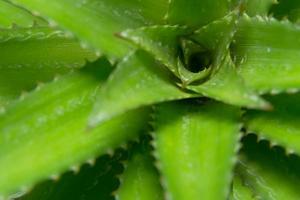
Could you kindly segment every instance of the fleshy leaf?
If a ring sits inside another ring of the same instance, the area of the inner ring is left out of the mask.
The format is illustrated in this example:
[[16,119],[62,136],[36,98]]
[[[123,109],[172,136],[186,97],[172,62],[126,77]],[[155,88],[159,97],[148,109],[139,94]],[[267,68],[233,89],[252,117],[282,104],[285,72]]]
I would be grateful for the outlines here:
[[219,68],[221,69],[207,81],[201,84],[197,85],[193,85],[187,86],[187,88],[203,95],[229,104],[251,108],[269,109],[270,105],[247,87],[237,73],[234,65],[228,54],[223,63]]
[[130,148],[129,153],[129,159],[126,165],[125,170],[121,178],[121,183],[119,188],[116,193],[116,198],[119,200],[130,200],[134,199],[143,200],[164,200],[163,191],[159,181],[159,175],[153,164],[154,159],[151,157],[150,153],[151,149],[147,141],[142,141],[142,143],[134,146]]
[[161,102],[192,97],[194,94],[187,93],[178,88],[173,82],[174,82],[172,75],[166,70],[147,53],[143,51],[137,51],[130,55],[121,62],[119,64],[116,69],[111,75],[109,79],[103,87],[99,90],[98,99],[95,104],[94,109],[89,121],[89,125],[92,127],[101,122],[109,119],[119,114],[121,114],[129,110],[143,106]]
[[184,87],[189,84],[196,81],[200,81],[210,76],[212,70],[210,56],[210,52],[209,52],[198,44],[191,40],[187,39],[181,38],[181,49],[177,63],[178,73],[181,80],[184,86]]
[[262,16],[266,16],[268,15],[271,8],[274,3],[275,5],[276,0],[246,0],[245,6],[246,12],[249,16],[254,16],[258,15]]
[[75,165],[79,165],[83,162],[105,153],[111,148],[114,148],[127,140],[136,136],[146,124],[148,117],[148,109],[129,112],[97,127],[91,130],[86,129],[87,120],[94,101],[94,97],[99,84],[105,80],[111,67],[106,60],[102,60],[97,63],[79,72],[75,72],[65,76],[60,79],[39,88],[21,100],[17,101],[9,106],[4,114],[0,115],[0,194],[6,196],[21,189],[28,187],[48,177],[56,175]]
[[209,97],[231,104],[253,108],[266,108],[270,106],[256,94],[252,91],[244,84],[242,79],[237,75],[236,68],[229,55],[228,49],[238,25],[239,13],[240,11],[236,10],[221,19],[205,26],[195,32],[191,37],[191,39],[202,45],[205,48],[211,51],[212,62],[211,67],[213,72],[212,73],[206,82],[196,85],[189,85],[187,88],[203,95]]
[[154,56],[158,60],[162,62],[166,67],[178,77],[180,77],[178,70],[179,45],[179,41],[180,37],[182,37],[191,33],[191,30],[185,26],[174,26],[165,25],[161,26],[156,26],[144,27],[137,29],[130,29],[122,32],[120,35],[125,38],[130,40]]
[[0,22],[0,27],[3,28],[7,28],[12,26],[13,24],[24,27],[30,27],[34,24],[44,25],[48,25],[46,21],[39,17],[33,16],[32,14],[25,10],[12,4],[5,0],[1,0],[0,3],[0,17],[1,15]]
[[87,163],[80,167],[79,172],[67,172],[62,175],[57,181],[49,180],[37,185],[31,192],[17,199],[20,200],[60,200],[65,199],[80,200],[84,199],[93,200],[100,199],[109,200],[113,200],[111,193],[116,189],[118,185],[118,181],[116,177],[121,171],[122,167],[119,162],[120,158],[119,154],[114,155],[116,156],[111,157],[107,155],[102,156],[93,162],[96,163]]
[[260,137],[265,138],[269,140],[274,144],[278,144],[288,149],[288,151],[294,151],[298,154],[300,154],[300,105],[299,107],[300,94],[287,95],[286,93],[281,95],[274,96],[266,98],[273,104],[273,111],[268,112],[254,111],[247,111],[244,117],[245,125],[249,132],[257,133]]
[[230,200],[255,200],[254,195],[249,186],[245,184],[241,177],[239,175],[235,174],[234,179],[232,185],[232,189],[230,197]]
[[215,20],[224,16],[228,13],[231,4],[231,0],[197,0],[199,1],[191,0],[171,0],[170,3],[168,13],[166,17],[169,24],[176,24],[185,25],[193,27],[197,27],[205,25]]
[[238,22],[239,12],[235,11],[220,19],[215,21],[195,31],[190,37],[194,41],[195,41],[208,50],[212,52],[212,68],[219,68],[226,55],[226,53],[232,40],[234,34],[236,30],[236,26]]
[[128,28],[139,28],[137,27],[153,24],[162,23],[163,17],[167,9],[167,0],[142,0],[144,1],[136,0],[84,0],[13,0],[13,2],[20,4],[32,11],[39,11],[43,16],[48,17],[56,22],[63,27],[73,32],[76,36],[101,52],[108,55],[113,59],[122,57],[128,53],[129,48],[129,44],[117,38],[114,34]]
[[236,170],[237,175],[241,177],[243,184],[250,188],[253,194],[253,199],[276,200],[280,200],[284,199],[289,200],[296,200],[300,198],[299,186],[300,182],[300,159],[296,156],[287,156],[281,148],[270,148],[269,143],[263,142],[257,143],[255,136],[248,137],[244,139],[244,143],[243,150],[240,156],[240,162]]
[[186,61],[191,58],[185,56],[191,56],[187,52],[196,50],[195,46],[202,51],[193,53],[201,53],[205,50],[198,44],[185,38],[186,36],[191,34],[192,30],[185,26],[176,26],[165,25],[161,26],[156,26],[144,27],[137,29],[130,29],[122,32],[120,35],[124,38],[128,39],[136,44],[146,51],[153,55],[155,59],[159,60],[161,62],[175,75],[180,79],[184,86],[192,82],[206,78],[210,74],[210,70],[202,70],[198,72],[193,72],[187,69],[190,67]]
[[279,22],[272,18],[269,19],[260,17],[250,18],[245,14],[240,21],[238,30],[235,37],[235,42],[232,46],[232,53],[235,63],[237,64],[239,73],[243,78],[248,86],[262,93],[275,92],[292,89],[292,90],[300,88],[300,53],[299,49],[300,43],[300,28],[288,22]]
[[156,115],[154,128],[156,156],[159,162],[159,167],[165,182],[165,187],[170,193],[170,199],[178,200],[195,199],[211,200],[214,199],[226,199],[229,191],[231,172],[235,158],[235,151],[238,145],[239,131],[240,126],[238,120],[240,113],[238,108],[214,102],[207,102],[202,105],[193,101],[183,101],[181,102],[166,103],[158,106]]
[[1,29],[0,33],[0,107],[1,107],[11,100],[19,96],[22,91],[27,91],[32,89],[36,86],[38,82],[45,82],[51,80],[56,75],[65,73],[77,68],[84,66],[87,60],[94,61],[97,57],[95,54],[87,49],[83,49],[75,39],[67,35],[61,31],[46,27],[41,27],[35,26],[28,28],[14,27],[10,29]]
[[299,23],[300,17],[300,2],[297,0],[278,0],[278,3],[273,6],[270,12],[271,12],[273,16],[280,20],[284,19],[285,20],[286,18],[293,22],[295,22]]

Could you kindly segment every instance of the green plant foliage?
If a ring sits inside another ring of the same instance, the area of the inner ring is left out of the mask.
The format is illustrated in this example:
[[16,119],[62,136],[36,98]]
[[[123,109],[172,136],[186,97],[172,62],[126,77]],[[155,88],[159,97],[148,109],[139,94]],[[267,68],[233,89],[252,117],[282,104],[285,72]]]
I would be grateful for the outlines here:
[[48,25],[46,21],[39,17],[34,16],[27,11],[16,6],[11,4],[5,0],[1,0],[0,3],[0,17],[1,15],[0,22],[0,27],[3,28],[7,28],[16,25],[24,27],[30,27],[34,24],[44,25]]
[[120,182],[120,187],[116,194],[116,198],[120,200],[129,200],[133,199],[146,200],[163,200],[163,191],[161,186],[159,182],[159,177],[158,173],[153,164],[153,159],[150,154],[151,149],[148,143],[149,139],[143,138],[140,144],[134,144],[129,147],[129,156],[128,161],[125,165],[125,169],[124,173],[121,177]]
[[[8,107],[6,112],[1,116],[0,125],[0,182],[1,194],[5,196],[12,192],[16,192],[21,187],[29,187],[35,182],[48,177],[52,174],[52,177],[73,166],[80,164],[101,154],[135,136],[143,126],[147,118],[147,110],[135,111],[119,117],[93,129],[88,131],[86,123],[94,98],[99,83],[104,81],[111,67],[104,60],[96,66],[90,66],[81,73],[77,72],[69,74],[54,82],[36,90],[21,100],[17,101]],[[127,122],[131,119],[133,123],[122,124],[125,117]],[[17,159],[19,164],[14,164]],[[58,127],[57,123],[62,123]]]
[[299,199],[300,112],[298,104],[300,97],[300,53],[299,0],[192,0],[0,0],[0,200],[115,200],[160,200],[164,199],[173,200],[295,200]]
[[245,7],[246,11],[249,16],[253,16],[257,15],[266,16],[268,13],[272,5],[276,3],[276,0],[246,0],[246,4]]
[[191,97],[192,95],[181,90],[174,84],[172,82],[172,77],[150,56],[146,53],[142,51],[138,51],[127,57],[120,63],[115,71],[110,75],[109,79],[98,94],[98,100],[96,101],[94,109],[90,118],[89,125],[92,127],[103,121],[107,120],[117,115],[138,107],[161,102]]
[[197,199],[199,196],[202,199],[223,199],[227,196],[228,190],[223,188],[228,188],[231,176],[231,169],[234,163],[234,155],[239,135],[239,118],[240,114],[239,109],[218,103],[208,102],[201,105],[195,102],[184,102],[171,103],[158,106],[154,123],[156,156],[159,161],[159,168],[165,181],[165,188],[169,193],[171,199]]
[[[121,36],[131,40],[156,57],[160,61],[183,82],[184,88],[185,85],[198,80],[199,81],[207,77],[212,69],[217,74],[204,84],[189,86],[186,87],[202,95],[210,97],[229,103],[237,105],[262,108],[267,107],[267,104],[257,96],[246,88],[236,73],[233,64],[227,55],[227,60],[223,61],[226,50],[234,32],[234,26],[236,19],[236,14],[231,14],[223,19],[219,22],[211,24],[201,29],[196,31],[192,38],[195,41],[201,44],[205,48],[210,50],[213,58],[212,65],[209,69],[204,70],[197,73],[190,72],[185,69],[183,62],[179,60],[180,55],[178,48],[178,39],[186,35],[191,34],[190,30],[184,27],[176,26],[164,26],[146,27],[135,30],[128,30],[121,33]],[[236,93],[230,93],[233,89]],[[181,48],[190,48],[184,46]],[[224,67],[220,67],[220,65],[224,65]],[[221,68],[219,72],[217,68]],[[226,79],[223,78],[227,75]]]
[[254,195],[253,194],[250,187],[247,187],[244,183],[240,176],[236,175],[235,176],[233,180],[232,187],[232,191],[230,196],[230,200],[252,200]]
[[[298,186],[300,175],[299,171],[300,161],[299,157],[295,156],[286,156],[283,149],[277,147],[270,149],[269,145],[266,141],[257,143],[256,138],[254,135],[244,138],[244,146],[240,156],[239,163],[236,170],[236,176],[240,177],[242,183],[237,190],[243,190],[243,195],[247,191],[249,197],[250,190],[252,194],[252,199],[282,199],[295,200],[299,198],[299,190]],[[239,195],[242,193],[237,191]]]
[[175,26],[171,26],[156,26],[144,27],[137,29],[131,30],[127,30],[121,33],[120,36],[130,40],[141,47],[146,51],[155,56],[156,59],[160,61],[175,75],[180,78],[178,70],[178,59],[179,55],[178,48],[178,39],[182,36],[187,35],[192,32],[187,27]]
[[141,1],[137,0],[124,1],[122,0],[104,0],[100,1],[94,0],[54,0],[50,1],[46,0],[16,0],[14,2],[22,5],[31,10],[41,13],[42,16],[46,16],[50,19],[58,23],[63,27],[73,32],[79,38],[88,43],[99,51],[108,55],[113,59],[126,55],[130,48],[126,42],[118,40],[114,35],[116,33],[127,28],[133,28],[145,25],[160,23],[162,23],[163,15],[166,11],[167,7],[167,0],[157,0],[159,1],[145,0]]
[[269,112],[247,111],[244,117],[245,124],[249,132],[259,133],[259,137],[268,139],[272,141],[272,143],[281,145],[286,147],[290,151],[294,151],[300,154],[300,149],[299,145],[300,141],[300,121],[299,115],[300,109],[298,103],[300,98],[299,94],[293,94],[291,95],[284,94],[280,95],[267,97],[274,107],[273,111]]
[[169,9],[166,17],[168,22],[172,24],[176,24],[187,25],[192,27],[196,27],[205,25],[213,21],[226,15],[230,8],[231,0],[204,0],[200,1],[188,0],[171,0],[169,5]]
[[294,90],[300,88],[299,77],[300,66],[299,63],[299,42],[300,31],[299,27],[287,22],[279,22],[272,18],[269,19],[260,17],[250,18],[246,15],[241,19],[239,28],[235,36],[235,43],[233,43],[233,56],[239,72],[244,79],[247,85],[256,90],[262,93],[267,93],[271,92],[276,93],[289,90]]
[[52,80],[55,75],[63,74],[77,68],[84,66],[87,60],[94,61],[97,57],[95,54],[87,49],[83,49],[76,40],[62,31],[51,28],[39,26],[33,26],[28,28],[16,27],[17,26],[7,29],[1,29],[0,34],[0,87],[0,107],[1,107],[11,100],[21,95],[21,92],[28,91],[36,87],[38,82],[44,82]]
[[77,200],[84,199],[95,200],[99,199],[112,200],[113,198],[111,192],[115,190],[118,186],[118,181],[116,176],[122,171],[122,166],[120,162],[124,157],[124,152],[118,151],[113,157],[106,155],[100,157],[92,163],[85,164],[81,166],[79,172],[76,171],[72,172],[72,171],[65,173],[57,180],[49,180],[42,183],[38,185],[29,193],[21,197],[17,200],[55,200],[68,199]]
[[242,80],[237,74],[234,65],[231,60],[228,54],[221,66],[219,71],[210,79],[206,82],[202,84],[198,85],[192,85],[187,87],[187,88],[209,97],[231,104],[240,106],[244,106],[252,108],[258,108],[267,109],[271,106],[246,87]]
[[295,22],[299,23],[300,15],[300,2],[296,0],[278,0],[279,3],[275,4],[270,11],[276,18],[281,19],[288,19],[294,22]]

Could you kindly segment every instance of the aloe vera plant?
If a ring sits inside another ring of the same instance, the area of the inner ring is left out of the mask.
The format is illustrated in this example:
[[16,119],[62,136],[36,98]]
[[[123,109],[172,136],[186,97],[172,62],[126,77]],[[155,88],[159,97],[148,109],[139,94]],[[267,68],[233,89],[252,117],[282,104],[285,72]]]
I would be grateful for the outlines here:
[[295,0],[164,0],[0,0],[0,199],[37,200],[87,199],[152,200],[172,199],[177,200],[245,200],[249,199],[292,200],[300,199],[299,185],[300,181],[300,93],[300,3]]

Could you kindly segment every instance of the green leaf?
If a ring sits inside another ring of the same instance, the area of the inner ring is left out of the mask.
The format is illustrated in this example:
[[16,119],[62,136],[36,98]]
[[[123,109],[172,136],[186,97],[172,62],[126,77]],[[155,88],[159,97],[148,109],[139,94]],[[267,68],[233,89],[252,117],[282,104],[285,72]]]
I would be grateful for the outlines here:
[[231,4],[231,0],[201,0],[197,1],[193,0],[171,0],[170,3],[168,13],[166,17],[169,24],[176,24],[185,25],[198,28],[199,27],[207,24],[215,20],[224,16],[228,13]]
[[228,54],[223,63],[219,68],[221,69],[207,81],[201,84],[197,85],[193,85],[187,86],[187,88],[208,97],[227,103],[234,105],[240,106],[244,106],[250,108],[269,109],[270,105],[251,90],[247,87],[237,73],[234,65],[231,60]]
[[297,0],[278,0],[278,3],[273,6],[270,12],[271,12],[273,16],[280,20],[285,19],[289,19],[290,21],[299,23],[300,15],[300,2]]
[[63,27],[71,31],[79,38],[98,50],[110,56],[111,59],[120,58],[127,54],[130,47],[127,43],[117,38],[114,34],[128,28],[136,28],[142,26],[161,23],[164,15],[167,9],[167,0],[142,0],[144,1],[136,0],[87,0],[89,1],[81,0],[13,0],[13,2],[22,5],[32,11],[36,11],[56,22]]
[[87,122],[90,111],[94,102],[94,97],[98,87],[107,77],[111,67],[106,60],[101,60],[93,66],[88,67],[79,72],[75,72],[65,76],[60,79],[39,88],[27,96],[23,99],[12,104],[8,107],[5,113],[0,116],[0,196],[6,196],[21,189],[25,189],[45,178],[56,175],[66,170],[70,167],[75,167],[88,159],[92,159],[119,145],[127,140],[136,136],[146,124],[148,117],[148,109],[129,112],[125,114],[91,130],[87,129]]
[[1,15],[0,22],[0,27],[2,28],[6,28],[10,27],[14,24],[24,27],[30,27],[34,24],[45,25],[47,25],[47,22],[43,19],[39,17],[35,16],[34,16],[29,12],[5,0],[1,0],[0,3],[0,17]]
[[[219,65],[223,57],[220,55],[224,54],[223,49],[228,48],[230,42],[228,38],[232,38],[233,33],[228,32],[229,37],[225,39],[221,38],[216,41],[222,41],[218,47],[210,45],[209,48],[207,47],[203,48],[198,44],[193,41],[190,41],[187,37],[192,34],[192,30],[185,26],[173,26],[166,25],[162,26],[155,26],[145,27],[123,31],[120,35],[125,38],[133,42],[154,56],[158,60],[162,62],[167,68],[179,78],[180,78],[185,88],[185,86],[193,82],[201,80],[207,77],[211,72],[210,68],[207,70],[203,70],[194,73],[187,69],[192,67],[185,61],[191,58],[189,56],[186,52],[198,50],[192,53],[205,53],[206,49],[210,49],[214,48],[215,52],[214,53],[214,65]],[[195,36],[190,38],[199,42],[206,33],[206,38],[209,38],[215,42],[217,37],[212,37],[214,36],[225,35],[223,34],[215,34],[220,31],[219,25],[217,29],[215,29],[215,21],[208,29],[210,32],[204,31],[203,35],[201,31],[196,31]],[[227,27],[229,22],[230,25],[234,24],[235,20],[232,16],[228,16],[222,22],[222,28],[232,29],[232,26]],[[210,35],[213,31],[213,36]],[[219,47],[223,44],[222,48]],[[197,67],[201,68],[202,66]]]
[[245,6],[246,12],[249,16],[253,16],[257,15],[266,16],[268,15],[270,10],[272,6],[272,5],[276,3],[276,0],[246,0]]
[[300,198],[299,186],[300,182],[300,161],[298,156],[287,156],[281,148],[271,148],[267,142],[263,142],[257,143],[257,138],[254,136],[244,138],[243,150],[240,156],[240,162],[237,168],[237,174],[241,177],[243,184],[250,188],[253,194],[253,199],[276,200],[296,200]]
[[255,199],[254,196],[253,192],[252,192],[250,187],[247,186],[249,185],[245,185],[244,181],[242,179],[239,175],[235,174],[234,179],[232,185],[232,189],[230,197],[230,200],[251,200]]
[[187,86],[187,88],[203,95],[209,97],[231,104],[253,108],[261,108],[265,109],[270,106],[245,85],[243,81],[236,72],[236,68],[230,57],[228,51],[229,45],[236,30],[238,23],[239,15],[239,11],[234,11],[223,18],[199,29],[190,38],[212,52],[212,67],[213,72],[206,82],[196,85],[197,84]]
[[177,58],[177,63],[178,73],[184,87],[189,84],[196,81],[201,81],[208,77],[211,73],[212,70],[210,56],[210,52],[209,52],[198,44],[191,40],[183,38],[180,39],[181,47],[181,48],[179,52],[179,56]]
[[159,60],[161,62],[173,73],[180,78],[178,70],[179,48],[179,41],[180,37],[182,37],[186,35],[191,34],[191,30],[185,26],[175,26],[163,25],[161,26],[156,26],[144,27],[136,29],[131,29],[121,32],[120,36],[130,40],[143,49],[153,55],[155,59]]
[[65,73],[77,68],[84,66],[87,60],[94,61],[97,57],[94,53],[86,49],[83,49],[75,39],[67,35],[61,31],[46,27],[33,26],[29,28],[14,27],[10,29],[1,29],[0,33],[0,107],[1,107],[11,100],[19,96],[22,91],[27,91],[33,89],[37,84],[37,82],[45,82],[51,80],[56,75]]
[[137,51],[127,57],[121,62],[119,64],[106,83],[100,90],[91,116],[88,124],[92,127],[117,115],[124,113],[129,110],[151,104],[178,99],[187,98],[195,96],[194,94],[186,93],[173,84],[172,75],[167,71],[147,53],[142,51]]
[[212,53],[212,69],[217,70],[226,56],[229,46],[232,41],[233,36],[235,33],[239,18],[239,11],[235,11],[230,13],[224,17],[209,24],[195,31],[193,35],[190,36],[191,39],[199,44]]
[[118,182],[116,177],[122,169],[120,162],[120,154],[116,154],[115,156],[111,157],[107,155],[102,156],[96,160],[94,164],[85,164],[81,166],[79,172],[67,172],[62,175],[57,181],[49,180],[37,185],[31,192],[17,199],[19,200],[60,200],[65,199],[80,200],[84,199],[93,200],[103,199],[108,200],[113,200],[111,193],[117,188]]
[[159,175],[153,164],[154,159],[151,157],[150,153],[151,149],[146,139],[141,144],[135,145],[129,149],[129,158],[128,162],[125,166],[125,170],[123,175],[122,175],[120,180],[121,184],[119,188],[116,193],[116,198],[119,200],[130,200],[134,199],[143,200],[164,200],[163,191],[159,181]]
[[232,46],[232,53],[234,60],[238,67],[239,73],[243,78],[248,86],[262,93],[272,92],[277,93],[282,91],[300,89],[300,54],[299,50],[300,40],[300,28],[288,22],[279,22],[272,18],[261,18],[263,17],[250,18],[245,15],[240,21],[238,30],[235,37],[235,42]]
[[284,146],[289,151],[296,151],[297,154],[300,154],[300,105],[299,107],[300,94],[296,94],[292,95],[283,94],[281,95],[274,96],[266,98],[272,103],[274,109],[270,112],[257,111],[251,110],[247,111],[244,117],[245,125],[249,132],[253,132],[259,134],[260,137],[265,138],[269,140],[274,144],[278,144]]
[[236,150],[238,142],[240,125],[238,121],[240,113],[238,108],[214,102],[208,102],[201,105],[193,101],[183,101],[158,105],[157,110],[154,129],[155,133],[155,142],[156,156],[159,162],[159,167],[165,181],[165,187],[170,193],[170,199],[178,200],[181,199],[201,199],[205,200],[220,199],[226,199],[229,191],[231,172],[235,158],[234,154]]

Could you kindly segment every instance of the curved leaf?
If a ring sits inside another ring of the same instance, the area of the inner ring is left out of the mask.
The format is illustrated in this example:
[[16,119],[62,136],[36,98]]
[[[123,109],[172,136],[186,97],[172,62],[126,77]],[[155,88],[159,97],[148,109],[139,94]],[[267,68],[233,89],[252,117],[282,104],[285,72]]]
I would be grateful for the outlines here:
[[277,0],[246,0],[245,6],[246,12],[249,16],[255,16],[257,15],[266,16],[268,15],[271,8],[273,4],[275,4]]
[[232,41],[234,35],[236,31],[237,25],[239,21],[239,11],[235,10],[224,17],[209,24],[195,31],[193,35],[190,36],[190,38],[203,46],[203,47],[212,52],[212,68],[216,71],[220,66],[225,57],[226,57],[229,46]]
[[180,46],[180,41],[187,41],[193,44],[193,46],[198,46],[198,48],[202,48],[197,44],[195,44],[191,41],[185,40],[184,37],[192,33],[191,29],[185,26],[177,26],[164,25],[160,26],[154,26],[144,27],[136,29],[131,29],[121,32],[120,36],[133,42],[140,47],[154,56],[154,58],[158,60],[164,64],[174,75],[181,79],[181,80],[185,86],[190,83],[204,78],[209,75],[210,70],[206,70],[195,73],[191,72],[187,70],[184,62],[180,59],[181,51],[185,52],[191,50],[191,45]]
[[17,4],[22,5],[30,10],[39,12],[44,16],[49,18],[55,21],[63,27],[71,31],[79,38],[98,50],[108,55],[113,59],[122,57],[128,53],[129,47],[128,43],[120,40],[114,34],[128,28],[136,28],[142,26],[153,24],[162,23],[162,19],[167,8],[167,0],[142,0],[144,1],[136,0],[99,0],[50,0],[12,0]]
[[294,22],[299,23],[300,15],[300,2],[297,0],[278,0],[278,3],[273,6],[271,10],[272,15],[278,19],[280,19],[279,20],[288,18],[290,21]]
[[0,3],[0,17],[1,15],[0,22],[0,27],[2,28],[6,28],[10,27],[15,24],[16,25],[24,27],[30,27],[34,24],[45,25],[47,25],[47,22],[41,18],[36,16],[34,16],[29,12],[17,6],[12,4],[5,0],[1,0]]
[[164,25],[162,26],[156,26],[144,27],[136,29],[131,29],[121,32],[121,36],[125,38],[130,40],[154,56],[154,58],[160,61],[173,73],[178,77],[180,77],[178,70],[178,60],[179,38],[186,35],[190,34],[191,30],[185,26],[176,26]]
[[300,105],[299,107],[300,94],[296,94],[292,95],[283,94],[266,98],[270,101],[274,108],[273,111],[268,112],[258,111],[251,110],[246,112],[244,118],[246,127],[248,132],[252,132],[257,133],[261,137],[270,140],[272,144],[278,144],[283,146],[289,151],[294,151],[298,154],[300,154]]
[[167,71],[147,53],[142,51],[137,51],[127,57],[121,62],[119,64],[106,83],[99,91],[95,105],[88,124],[92,127],[117,115],[124,113],[129,110],[151,104],[178,99],[188,98],[195,96],[194,94],[186,93],[173,84],[172,75]]
[[249,108],[270,109],[270,105],[251,90],[247,87],[237,73],[234,65],[231,60],[228,54],[223,63],[220,67],[219,71],[217,71],[215,75],[211,77],[208,81],[198,85],[193,85],[187,86],[187,88],[203,95],[203,96],[210,97],[217,100],[234,105],[240,106],[244,106]]
[[191,0],[171,0],[170,3],[168,13],[166,17],[168,23],[175,24],[185,25],[195,27],[203,26],[215,20],[224,16],[228,13],[231,4],[231,0],[197,0],[199,1]]
[[97,199],[113,200],[111,193],[115,190],[118,185],[118,182],[116,177],[120,172],[122,168],[119,162],[119,154],[112,157],[105,155],[97,159],[93,165],[87,164],[82,165],[79,172],[67,172],[62,175],[57,181],[50,180],[43,182],[35,187],[31,192],[17,199],[19,200],[60,200],[65,199],[80,200],[84,199],[89,200],[99,200]]
[[279,148],[274,148],[270,149],[269,144],[263,142],[257,143],[256,138],[247,136],[244,140],[243,150],[240,156],[240,162],[237,169],[237,174],[241,177],[243,184],[252,189],[253,199],[276,200],[280,200],[284,199],[289,200],[296,200],[300,198],[299,186],[300,182],[300,157],[292,156],[287,157],[283,150]]
[[228,49],[238,25],[239,21],[239,11],[234,11],[223,18],[207,25],[196,31],[190,38],[212,52],[212,73],[208,79],[204,82],[199,84],[194,84],[187,86],[187,88],[203,95],[209,97],[231,104],[253,108],[261,108],[265,109],[269,107],[269,105],[245,85],[243,81],[236,72],[236,68],[229,55]]
[[279,22],[272,18],[261,18],[263,17],[250,18],[246,15],[241,18],[238,30],[235,37],[235,42],[232,46],[232,53],[234,60],[238,67],[239,73],[243,78],[248,86],[262,93],[272,92],[276,93],[290,89],[294,90],[300,88],[300,53],[299,48],[300,42],[299,38],[300,34],[300,28],[288,22]]
[[134,199],[145,200],[163,200],[163,191],[161,186],[159,182],[159,177],[158,173],[153,164],[154,159],[150,156],[150,147],[147,141],[143,140],[141,144],[136,145],[130,148],[129,153],[129,159],[126,165],[124,173],[121,177],[121,184],[119,188],[116,193],[116,199],[121,200],[130,200]]
[[75,39],[61,31],[46,27],[35,26],[28,28],[14,27],[10,29],[1,29],[0,34],[0,107],[4,105],[9,101],[19,96],[22,91],[27,91],[32,89],[36,86],[38,82],[43,82],[51,80],[56,74],[63,74],[72,70],[83,66],[86,62],[86,60],[94,60],[98,57],[94,53],[86,49],[83,49]]
[[244,182],[239,175],[235,174],[234,179],[232,185],[232,189],[230,197],[230,200],[254,200],[255,198],[253,192],[252,192],[250,187],[244,183]]
[[159,162],[159,167],[165,181],[165,187],[170,193],[170,198],[175,200],[196,199],[210,200],[215,199],[226,199],[229,191],[231,172],[235,158],[234,154],[237,147],[239,135],[239,124],[238,120],[240,113],[238,108],[214,102],[207,102],[202,105],[195,102],[183,101],[181,102],[167,103],[158,106],[155,121],[155,142],[156,156]]
[[143,128],[148,118],[148,109],[129,112],[89,131],[86,126],[88,115],[94,101],[94,97],[99,84],[103,82],[111,69],[106,60],[103,60],[95,66],[88,67],[79,72],[75,72],[65,76],[60,79],[39,88],[24,98],[10,105],[5,113],[0,116],[0,194],[6,196],[21,189],[25,189],[45,178],[56,175],[85,161],[105,153],[109,149],[117,146],[129,139],[135,137]]

